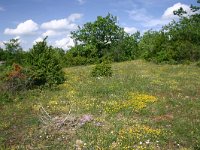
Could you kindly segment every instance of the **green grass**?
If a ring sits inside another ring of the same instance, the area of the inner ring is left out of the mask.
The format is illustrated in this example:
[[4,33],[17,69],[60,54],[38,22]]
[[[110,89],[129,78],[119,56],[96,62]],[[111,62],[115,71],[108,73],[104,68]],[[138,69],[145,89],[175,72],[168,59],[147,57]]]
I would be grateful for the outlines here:
[[[66,76],[66,82],[56,89],[50,90],[46,89],[42,90],[37,89],[23,92],[17,95],[13,96],[13,102],[2,104],[0,106],[0,149],[32,149],[36,148],[41,149],[73,149],[77,148],[90,149],[166,149],[200,149],[200,68],[194,65],[158,65],[140,60],[127,62],[112,64],[113,73],[113,77],[91,77],[92,66],[86,66],[67,68],[64,69]],[[85,115],[91,116],[90,120],[80,124],[81,118]],[[51,120],[45,112],[45,111],[49,113]]]

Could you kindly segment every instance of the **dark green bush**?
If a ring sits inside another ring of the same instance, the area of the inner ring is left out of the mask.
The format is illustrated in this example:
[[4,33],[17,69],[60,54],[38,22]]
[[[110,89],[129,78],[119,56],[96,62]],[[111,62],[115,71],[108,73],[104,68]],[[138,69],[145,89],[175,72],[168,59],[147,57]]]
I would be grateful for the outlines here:
[[3,91],[1,91],[0,94],[0,104],[4,104],[12,102],[14,100],[12,100],[10,95],[9,92]]
[[199,60],[196,64],[199,68],[200,66],[200,62]]
[[77,66],[82,65],[93,64],[97,62],[97,57],[96,48],[95,50],[94,46],[90,45],[76,45],[66,52],[65,57],[65,66]]
[[93,77],[107,76],[105,77],[109,76],[112,76],[112,70],[111,65],[104,62],[101,63],[94,66],[96,67],[93,68],[92,73],[91,73]]
[[59,60],[59,58],[57,54],[55,49],[52,47],[47,45],[46,38],[41,42],[36,43],[30,51],[30,58],[31,72],[31,76],[34,85],[45,85],[50,86],[63,83],[64,79],[64,74],[62,70],[62,66]]

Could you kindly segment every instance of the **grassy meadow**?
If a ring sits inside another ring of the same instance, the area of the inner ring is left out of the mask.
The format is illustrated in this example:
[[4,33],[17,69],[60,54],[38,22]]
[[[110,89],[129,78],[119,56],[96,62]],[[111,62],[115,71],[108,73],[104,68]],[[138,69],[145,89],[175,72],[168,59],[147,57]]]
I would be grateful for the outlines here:
[[83,66],[67,68],[64,69],[66,81],[57,88],[50,90],[42,90],[38,89],[21,92],[13,97],[13,102],[4,104],[0,104],[0,149],[50,149],[105,150],[110,150],[153,149],[180,149],[185,150],[200,149],[200,68],[194,65],[159,65],[139,60],[117,63],[112,63],[113,77],[91,77],[92,66]]

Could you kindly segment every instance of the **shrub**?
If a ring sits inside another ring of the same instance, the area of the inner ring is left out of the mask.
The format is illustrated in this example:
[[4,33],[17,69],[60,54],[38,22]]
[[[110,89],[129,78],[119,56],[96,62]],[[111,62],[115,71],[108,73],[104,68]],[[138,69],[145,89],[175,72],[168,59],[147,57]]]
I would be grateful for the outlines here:
[[4,87],[6,91],[15,92],[17,91],[29,89],[31,87],[31,83],[32,83],[27,72],[27,70],[26,70],[19,65],[14,63],[12,66],[13,66],[13,70],[12,70],[8,73],[6,79],[5,77],[5,82]]
[[0,97],[0,104],[4,104],[9,103],[13,101],[9,93],[9,92],[4,91],[2,92],[1,90]]
[[200,62],[199,60],[196,64],[199,68],[200,66]]
[[93,77],[106,76],[112,76],[112,70],[111,65],[104,62],[103,62],[99,64],[98,64],[93,68],[92,73],[91,73]]
[[37,42],[33,47],[30,52],[30,65],[32,66],[31,73],[31,77],[33,80],[34,85],[44,85],[51,86],[57,84],[63,83],[64,79],[64,73],[63,73],[61,64],[58,57],[57,57],[55,49],[52,47],[47,45],[46,38],[41,42]]

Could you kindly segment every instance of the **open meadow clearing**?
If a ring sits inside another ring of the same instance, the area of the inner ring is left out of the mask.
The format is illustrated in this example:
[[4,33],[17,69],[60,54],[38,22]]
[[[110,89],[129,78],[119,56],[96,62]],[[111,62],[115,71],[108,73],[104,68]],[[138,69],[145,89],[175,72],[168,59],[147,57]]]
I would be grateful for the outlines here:
[[0,149],[100,149],[115,149],[117,150],[126,149],[200,149],[200,68],[194,65],[158,65],[140,60],[112,64],[113,73],[113,77],[91,77],[91,71],[93,66],[83,66],[67,68],[64,69],[66,81],[57,88],[52,90],[42,90],[38,89],[25,91],[13,97],[13,102],[0,105]]
[[0,36],[0,150],[137,150],[200,150],[200,0],[147,0],[143,1],[137,0],[67,0],[29,0],[7,1],[0,0],[0,7]]

